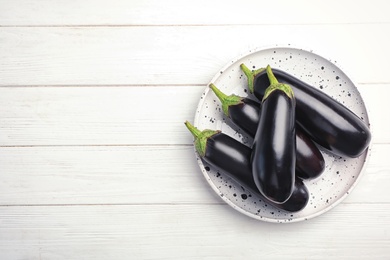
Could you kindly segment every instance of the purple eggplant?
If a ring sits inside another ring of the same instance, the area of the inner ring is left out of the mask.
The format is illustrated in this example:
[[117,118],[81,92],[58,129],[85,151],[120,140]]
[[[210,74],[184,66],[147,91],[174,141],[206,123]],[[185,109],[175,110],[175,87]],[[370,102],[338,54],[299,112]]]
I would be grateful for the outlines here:
[[305,185],[301,179],[296,179],[292,194],[288,200],[282,204],[272,202],[265,198],[258,190],[253,178],[251,160],[252,149],[218,130],[207,130],[200,131],[186,120],[185,124],[194,137],[194,144],[197,152],[204,162],[220,171],[221,174],[225,174],[237,182],[244,187],[250,190],[264,201],[280,209],[290,212],[297,212],[301,210],[307,205],[309,198],[309,193]]
[[[230,121],[241,129],[253,139],[255,136],[260,119],[261,107],[261,103],[255,101],[249,98],[245,98],[237,95],[227,95],[217,88],[214,84],[210,84],[210,87],[221,102],[224,114],[230,119]],[[303,179],[310,179],[318,177],[325,169],[325,163],[323,155],[313,142],[300,128],[296,126],[296,172],[297,176]]]
[[[287,73],[281,70],[273,69],[275,77],[282,83],[288,84],[292,87],[296,101],[296,117],[297,123],[312,140],[330,152],[340,156],[357,157],[363,153],[368,147],[371,139],[371,135],[369,127],[355,114],[349,109],[334,99],[323,92]],[[258,99],[262,99],[270,82],[267,76],[266,69],[260,69],[252,71],[243,64],[240,65],[248,80],[248,88]]]
[[293,191],[295,178],[296,152],[295,113],[295,99],[293,89],[287,84],[279,83],[273,74],[269,65],[266,71],[269,78],[270,84],[266,90],[262,102],[262,106],[260,119],[254,140],[251,160],[254,179],[259,191],[268,199],[276,203],[282,203],[288,200]]

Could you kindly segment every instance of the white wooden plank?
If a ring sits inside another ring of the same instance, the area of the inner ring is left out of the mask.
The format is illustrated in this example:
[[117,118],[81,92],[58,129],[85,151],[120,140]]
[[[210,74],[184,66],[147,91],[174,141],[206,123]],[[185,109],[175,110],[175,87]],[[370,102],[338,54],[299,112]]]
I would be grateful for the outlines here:
[[111,204],[188,203],[223,203],[219,199],[213,201],[214,192],[209,187],[202,175],[196,161],[193,148],[189,146],[180,147],[152,147],[148,146],[124,147],[98,147],[13,147],[0,149],[0,175],[1,205],[21,204],[25,205],[44,204]]
[[36,88],[0,88],[0,141],[1,145],[91,145],[158,144],[190,144],[192,140],[191,135],[184,125],[185,120],[193,120],[197,105],[205,86],[185,87],[166,86],[168,87],[90,87],[52,88],[48,87]]
[[[390,41],[384,32],[389,31],[388,1],[379,0],[363,3],[333,0],[315,4],[305,0],[272,2],[273,10],[278,9],[278,15],[271,11],[269,5],[256,1],[262,12],[254,6],[247,8],[244,4],[222,1],[181,2],[172,0],[166,1],[62,1],[0,0],[0,249],[0,259],[247,259],[386,259],[390,256],[389,217],[389,198],[386,194],[390,183],[388,162],[390,125],[383,112],[389,110],[385,98],[390,80],[387,72]],[[357,83],[371,111],[370,117],[374,132],[372,155],[366,172],[357,187],[343,203],[323,216],[306,222],[279,226],[255,221],[231,209],[208,187],[197,166],[190,143],[192,139],[181,123],[187,119],[192,119],[200,94],[208,81],[231,59],[251,48],[275,43],[291,43],[306,47],[337,61]],[[176,97],[173,102],[166,99],[172,95]],[[148,102],[156,104],[151,110]]]
[[388,196],[383,194],[386,194],[390,183],[389,177],[390,171],[388,159],[388,155],[390,154],[389,145],[387,144],[376,144],[372,146],[372,147],[368,161],[363,173],[362,177],[355,188],[351,193],[344,201],[344,203],[357,203],[361,202],[382,203],[389,203]]
[[368,111],[370,125],[372,136],[372,142],[379,143],[390,143],[390,136],[387,134],[390,133],[390,118],[385,111],[390,111],[390,106],[385,94],[389,90],[389,85],[381,84],[375,85],[359,85],[357,86],[360,93],[364,100],[365,106]]
[[312,220],[293,224],[279,225],[256,221],[232,211],[229,207],[222,205],[156,205],[64,207],[0,207],[0,256],[4,259],[95,259],[177,259],[314,259],[386,259],[390,253],[390,244],[389,229],[390,219],[389,215],[390,205],[368,204],[366,205],[344,205]]
[[377,83],[390,82],[390,76],[387,72],[390,38],[384,33],[390,30],[390,24],[338,24],[334,25],[279,25],[249,26],[169,26],[147,27],[143,26],[127,27],[90,27],[0,28],[0,86],[15,85],[109,85],[182,84],[206,84],[227,64],[237,57],[256,47],[268,47],[277,44],[286,44],[312,50],[326,58],[336,60],[352,79],[359,83]]
[[282,0],[274,0],[271,6],[263,1],[248,0],[237,2],[238,1],[208,0],[193,1],[189,2],[174,0],[165,1],[151,0],[135,1],[117,0],[108,2],[103,0],[65,1],[57,0],[53,1],[47,0],[34,1],[30,0],[14,1],[1,0],[0,5],[0,25],[13,26],[36,25],[40,26],[55,25],[174,25],[185,25],[211,24],[215,25],[228,24],[278,24],[327,23],[379,23],[390,22],[387,12],[389,6],[387,1],[383,0],[365,1],[356,2],[351,0],[343,1],[331,0],[314,3],[308,0],[298,0],[294,1]]
[[[224,203],[211,188],[203,176],[197,164],[192,146],[151,146],[109,147],[105,146],[87,147],[0,147],[0,205],[91,204],[196,204],[205,203],[222,204]],[[355,189],[344,203],[390,203],[390,196],[384,196],[390,185],[390,166],[386,156],[390,153],[390,145],[375,145],[372,150],[372,154],[362,178]]]
[[[185,120],[193,121],[198,102],[206,86],[172,86],[156,87],[150,86],[134,87],[8,87],[0,88],[0,146],[29,145],[107,145],[160,144],[191,144],[193,139],[183,124]],[[383,95],[390,86],[386,84],[360,85],[359,89],[368,109],[373,132],[373,143],[390,143],[390,121],[383,119],[383,111],[390,111],[390,103],[386,101],[387,96]]]

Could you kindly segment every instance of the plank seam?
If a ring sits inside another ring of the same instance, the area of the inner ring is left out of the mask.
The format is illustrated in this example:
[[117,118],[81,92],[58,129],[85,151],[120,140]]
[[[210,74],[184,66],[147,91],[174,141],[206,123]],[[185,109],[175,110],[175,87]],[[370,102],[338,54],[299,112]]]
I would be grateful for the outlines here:
[[[213,202],[185,203],[178,203],[86,203],[74,204],[68,203],[60,204],[62,203],[44,204],[0,204],[0,208],[3,207],[70,207],[91,206],[89,207],[98,206],[194,206],[198,205],[213,206],[230,206],[223,202]],[[341,202],[340,205],[386,205],[390,204],[390,202]]]
[[[10,85],[8,84],[4,85],[0,84],[0,88],[35,88],[33,87],[40,88],[64,88],[77,87],[84,88],[98,87],[102,88],[107,87],[115,87],[119,88],[134,87],[206,87],[208,83],[198,83],[180,84],[175,83],[171,84],[48,84],[26,85]],[[385,82],[356,82],[357,85],[385,85],[390,84],[390,80],[389,82],[383,81]]]
[[197,23],[189,24],[59,24],[47,25],[43,24],[29,25],[18,25],[16,24],[0,25],[0,28],[63,28],[73,28],[71,27],[80,28],[94,28],[127,27],[234,27],[257,26],[308,26],[331,25],[385,25],[390,24],[390,22],[328,22],[321,23],[260,23],[230,24],[195,24]]
[[43,148],[48,147],[48,148],[53,147],[159,147],[163,146],[168,147],[189,147],[194,145],[192,144],[54,144],[52,145],[0,145],[0,148],[32,148],[39,147]]

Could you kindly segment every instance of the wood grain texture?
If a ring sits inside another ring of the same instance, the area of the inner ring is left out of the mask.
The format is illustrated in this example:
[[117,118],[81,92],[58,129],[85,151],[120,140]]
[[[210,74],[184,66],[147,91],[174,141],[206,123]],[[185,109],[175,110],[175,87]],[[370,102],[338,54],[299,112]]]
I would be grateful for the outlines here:
[[[390,252],[390,244],[389,235],[384,228],[389,222],[389,205],[373,204],[363,206],[353,204],[339,207],[317,218],[292,225],[271,224],[254,220],[233,211],[227,205],[141,205],[119,206],[72,206],[50,207],[0,207],[0,254],[6,259],[13,259],[16,254],[21,259],[124,259],[132,258],[141,259],[251,259],[267,258],[278,259],[288,256],[292,259],[386,259]],[[367,241],[376,241],[368,244]]]
[[[388,259],[390,255],[390,205],[388,188],[390,184],[390,165],[387,157],[390,151],[390,124],[385,111],[390,109],[386,94],[390,84],[390,75],[387,70],[390,40],[386,33],[390,30],[389,2],[385,0],[361,1],[345,1],[331,0],[324,2],[275,0],[271,3],[257,0],[231,1],[127,0],[97,1],[26,0],[12,1],[0,0],[0,260],[138,259]],[[207,84],[225,65],[253,48],[273,46],[277,43],[311,50],[336,63],[356,83],[369,111],[373,135],[371,155],[364,173],[357,186],[341,204],[325,214],[311,220],[289,225],[277,225],[254,220],[232,209],[209,187],[196,162],[191,137],[183,124],[184,120],[193,120],[199,99]]]
[[0,0],[0,7],[1,11],[0,18],[0,24],[7,26],[39,26],[100,25],[107,26],[130,25],[228,25],[239,24],[243,25],[254,24],[317,24],[362,23],[389,23],[390,19],[383,10],[388,10],[388,1],[384,0],[362,1],[357,2],[351,0],[343,1],[331,0],[314,3],[309,0],[297,0],[293,2],[288,0],[273,1],[271,5],[264,1],[254,0],[234,1],[212,0],[214,1],[204,0],[190,2],[177,0],[160,1],[156,0],[131,1],[125,0],[115,0],[111,1],[95,0],[74,1],[48,0],[33,1],[29,0],[14,1]]
[[[198,166],[192,146],[93,146],[55,147],[0,147],[0,188],[1,192],[0,205],[59,205],[76,204],[129,204],[222,204],[223,202],[207,183]],[[390,203],[390,196],[384,196],[390,185],[390,168],[387,162],[387,157],[390,152],[390,145],[373,145],[370,159],[362,178],[355,189],[347,198],[346,203]]]
[[213,194],[202,175],[196,162],[193,147],[189,146],[177,147],[155,146],[109,147],[102,146],[92,147],[78,146],[74,147],[21,147],[0,148],[1,179],[0,186],[2,193],[0,200],[1,205],[22,204],[116,204],[158,204],[181,203],[222,203],[218,200],[213,200]]
[[[390,83],[390,76],[387,72],[390,39],[384,32],[390,30],[390,24],[287,25],[219,26],[170,26],[148,27],[141,26],[123,27],[86,27],[0,28],[0,86],[27,85],[149,85],[203,85],[208,83],[223,67],[234,59],[257,47],[275,46],[276,43],[284,45],[288,44],[313,51],[338,64],[356,83]],[[376,69],[368,69],[370,65]]]
[[0,88],[0,101],[4,106],[1,110],[0,139],[1,145],[115,145],[138,144],[191,144],[191,136],[184,126],[184,120],[193,120],[196,108],[204,86],[190,87],[167,87],[92,87],[84,88],[80,87],[48,88]]
[[[184,120],[193,121],[198,103],[202,93],[206,86],[164,86],[156,87],[152,86],[114,87],[106,86],[92,87],[4,87],[0,88],[0,103],[2,107],[0,111],[0,146],[31,145],[115,145],[170,144],[184,144],[188,145],[192,143],[192,136],[184,126]],[[373,143],[390,143],[390,124],[388,120],[383,120],[382,111],[390,111],[390,103],[386,101],[386,92],[390,85],[386,84],[365,84],[358,87],[369,111],[370,121],[373,131]]]

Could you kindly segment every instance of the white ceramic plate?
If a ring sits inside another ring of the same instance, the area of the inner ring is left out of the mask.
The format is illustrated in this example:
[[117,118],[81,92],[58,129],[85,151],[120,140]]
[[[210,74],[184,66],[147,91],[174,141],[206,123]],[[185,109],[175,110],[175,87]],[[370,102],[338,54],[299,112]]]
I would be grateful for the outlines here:
[[[304,181],[309,191],[310,198],[306,207],[301,211],[294,213],[283,211],[266,204],[259,198],[227,176],[217,171],[202,161],[196,153],[199,165],[209,184],[226,203],[242,213],[259,220],[282,223],[306,220],[322,214],[335,206],[349,194],[358,181],[364,168],[370,148],[358,158],[341,158],[330,154],[322,150],[326,165],[325,171],[316,179]],[[299,78],[326,93],[349,108],[365,122],[369,124],[367,111],[362,98],[354,84],[343,71],[330,61],[310,51],[288,47],[271,47],[273,48],[252,50],[246,55],[234,60],[222,69],[211,81],[226,94],[235,94],[256,99],[247,89],[247,79],[240,67],[241,62],[251,69],[257,69],[269,65],[273,68],[279,68]],[[223,115],[222,108],[219,101],[212,91],[207,87],[201,96],[195,116],[194,125],[201,130],[207,129],[220,130],[247,145],[251,145],[252,139],[235,126]]]

